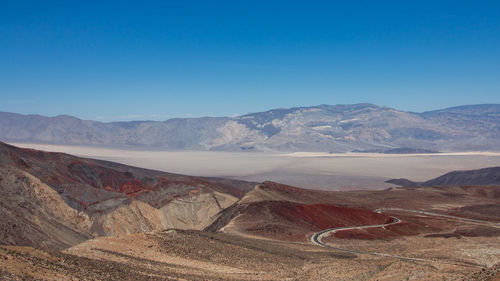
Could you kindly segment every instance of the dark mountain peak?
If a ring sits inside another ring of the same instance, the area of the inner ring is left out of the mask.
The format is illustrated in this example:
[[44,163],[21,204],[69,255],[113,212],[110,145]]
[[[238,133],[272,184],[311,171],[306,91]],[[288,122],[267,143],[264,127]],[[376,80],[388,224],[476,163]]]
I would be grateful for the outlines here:
[[490,186],[488,185],[496,186],[500,186],[500,167],[489,167],[491,168],[486,168],[474,170],[457,171],[453,171],[445,174],[436,178],[429,180],[425,182],[414,182],[407,179],[392,179],[385,182],[405,187],[416,186],[434,187],[435,186]]
[[459,185],[463,186],[468,185],[500,185],[500,167],[489,167],[491,168],[486,168],[474,170],[458,171],[454,171],[443,175],[434,179],[422,183],[423,186],[434,186],[455,185]]

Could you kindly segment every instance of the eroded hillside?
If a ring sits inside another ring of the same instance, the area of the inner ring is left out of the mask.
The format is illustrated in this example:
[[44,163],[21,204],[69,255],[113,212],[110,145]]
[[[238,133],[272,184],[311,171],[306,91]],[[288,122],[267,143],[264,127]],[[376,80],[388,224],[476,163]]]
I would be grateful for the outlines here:
[[65,154],[22,149],[0,143],[0,182],[2,199],[0,211],[3,217],[1,243],[49,248],[62,248],[81,242],[86,239],[97,236],[157,231],[169,228],[190,229],[201,229],[207,226],[215,219],[215,215],[238,200],[254,184],[245,182],[222,179],[193,177],[152,171],[109,162],[80,158]]

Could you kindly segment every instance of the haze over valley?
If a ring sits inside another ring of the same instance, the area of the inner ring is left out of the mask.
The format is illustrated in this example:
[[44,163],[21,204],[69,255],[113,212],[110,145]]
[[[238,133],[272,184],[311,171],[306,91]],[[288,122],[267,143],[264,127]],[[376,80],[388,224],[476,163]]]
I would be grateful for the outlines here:
[[500,1],[184,1],[17,1],[0,1],[0,281],[153,281],[410,281],[500,281]]
[[422,181],[436,177],[452,170],[465,170],[476,169],[494,166],[500,166],[500,152],[483,152],[412,154],[350,153],[337,154],[325,153],[273,153],[251,152],[187,151],[167,151],[116,149],[93,147],[19,143],[11,143],[17,146],[57,152],[62,152],[80,156],[112,161],[134,166],[163,171],[202,176],[215,176],[259,182],[269,180],[308,188],[332,190],[369,189],[382,189],[394,186],[385,182],[390,179],[403,177],[415,181]]

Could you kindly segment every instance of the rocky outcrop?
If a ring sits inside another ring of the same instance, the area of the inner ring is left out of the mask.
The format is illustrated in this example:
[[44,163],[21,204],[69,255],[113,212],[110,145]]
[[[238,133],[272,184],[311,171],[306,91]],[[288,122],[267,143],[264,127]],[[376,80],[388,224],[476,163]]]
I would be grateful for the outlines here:
[[247,190],[249,183],[225,179],[192,177],[147,170],[109,162],[78,158],[67,154],[45,152],[27,149],[21,149],[0,143],[0,194],[1,198],[0,207],[1,225],[0,244],[18,245],[48,248],[64,248],[96,236],[105,236],[157,231],[169,228],[188,229],[202,229],[212,223],[218,213],[238,200]]
[[313,232],[333,227],[352,225],[378,224],[390,220],[388,216],[364,209],[345,207],[328,202],[335,194],[327,192],[303,189],[271,182],[265,182],[257,185],[235,204],[223,210],[212,224],[204,229],[210,232],[221,232],[247,236],[293,241],[307,241]]
[[90,230],[92,222],[88,215],[71,208],[56,191],[33,176],[15,167],[0,167],[0,174],[0,216],[0,244],[15,245],[22,245],[46,248],[64,248],[81,242],[94,236]]
[[192,229],[202,229],[211,224],[219,212],[228,207],[238,200],[236,197],[229,195],[215,192],[213,193],[206,193],[193,195],[189,197],[176,199],[160,209],[165,228]]

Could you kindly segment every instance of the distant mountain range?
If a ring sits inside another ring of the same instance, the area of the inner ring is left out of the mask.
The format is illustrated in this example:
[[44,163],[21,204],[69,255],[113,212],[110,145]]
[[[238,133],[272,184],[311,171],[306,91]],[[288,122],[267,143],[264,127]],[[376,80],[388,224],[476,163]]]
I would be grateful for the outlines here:
[[234,117],[177,118],[161,121],[102,122],[83,120],[67,115],[48,117],[37,115],[24,115],[4,112],[0,114],[0,140],[11,142],[23,142],[120,147],[173,150],[265,151],[281,151],[285,152],[300,151],[344,152],[355,151],[383,151],[402,148],[406,151],[445,151],[500,150],[500,104],[469,105],[419,113],[407,112],[371,104],[355,104],[351,105],[324,105],[283,109],[277,109]]

